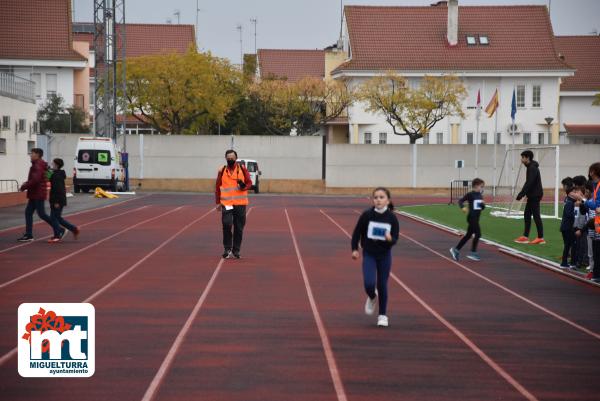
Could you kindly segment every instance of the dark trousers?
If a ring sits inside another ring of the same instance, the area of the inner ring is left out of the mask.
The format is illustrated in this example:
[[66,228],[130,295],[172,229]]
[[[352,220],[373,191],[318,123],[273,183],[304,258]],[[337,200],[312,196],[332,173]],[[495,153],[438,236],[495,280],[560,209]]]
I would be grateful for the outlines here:
[[59,206],[58,208],[55,208],[54,205],[51,205],[51,212],[50,216],[53,222],[53,225],[57,226],[61,226],[72,232],[76,231],[77,228],[69,222],[62,217],[63,206]]
[[524,221],[525,225],[524,236],[529,237],[531,225],[531,219],[533,215],[533,217],[536,227],[538,235],[536,236],[539,238],[543,238],[543,225],[542,220],[540,214],[540,204],[541,198],[527,198],[527,200],[524,212]]
[[383,255],[373,255],[363,250],[363,269],[364,287],[368,296],[372,299],[376,296],[375,292],[375,288],[377,288],[380,315],[386,315],[388,294],[387,291],[388,281],[391,269],[392,258],[391,250]]
[[225,207],[222,208],[223,243],[224,249],[227,250],[231,250],[235,253],[240,252],[243,236],[243,232],[246,221],[246,205],[236,205],[230,210],[225,210]]
[[50,217],[46,214],[44,204],[45,206],[45,200],[35,200],[29,199],[27,205],[25,209],[26,233],[27,235],[32,236],[33,224],[33,216],[34,212],[37,212],[38,217],[43,220],[53,228],[53,232],[55,236],[60,232],[60,227],[54,224]]
[[581,230],[580,236],[575,236],[574,253],[573,260],[574,258],[574,264],[578,266],[583,265],[587,258],[587,230]]
[[571,258],[571,264],[574,264],[575,242],[575,237],[574,230],[569,230],[565,231],[561,231],[562,236],[564,245],[563,250],[562,260],[561,265],[566,266],[569,264],[568,259]]
[[593,274],[593,278],[598,279],[600,279],[600,239],[594,239],[592,242],[593,255],[594,263]]
[[466,233],[461,239],[456,247],[459,251],[474,234],[471,251],[476,252],[479,240],[481,236],[481,232],[479,223],[478,219],[474,218],[468,220],[468,228]]

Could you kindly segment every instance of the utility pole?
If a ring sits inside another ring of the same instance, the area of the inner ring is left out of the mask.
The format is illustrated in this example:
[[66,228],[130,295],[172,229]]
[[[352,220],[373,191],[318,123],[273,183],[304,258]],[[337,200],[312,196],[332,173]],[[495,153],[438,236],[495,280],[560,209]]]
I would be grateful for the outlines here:
[[239,32],[240,52],[240,64],[243,71],[244,60],[243,59],[243,29],[241,24],[237,24],[236,28]]
[[196,22],[195,26],[196,42],[196,46],[198,50],[199,48],[198,44],[199,42],[198,30],[199,22],[199,16],[198,18],[199,13],[201,10],[199,7],[199,0],[196,0]]
[[254,24],[254,53],[256,56],[257,52],[257,20],[256,18],[252,18],[251,20],[250,18],[250,22]]
[[180,24],[180,16],[181,14],[180,10],[176,9],[173,14],[177,19],[177,24]]

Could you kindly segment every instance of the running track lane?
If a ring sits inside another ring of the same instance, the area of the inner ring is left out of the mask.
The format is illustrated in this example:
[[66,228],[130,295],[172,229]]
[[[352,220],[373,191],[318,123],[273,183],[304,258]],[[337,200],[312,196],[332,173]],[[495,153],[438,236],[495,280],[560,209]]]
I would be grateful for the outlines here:
[[[51,265],[43,275],[32,275],[3,288],[2,307],[0,311],[0,327],[15,327],[17,316],[14,312],[20,303],[42,300],[46,302],[81,302],[103,285],[109,282],[146,253],[154,248],[172,232],[189,223],[191,215],[204,213],[208,209],[196,210],[186,206],[169,209],[163,216],[141,224],[134,224],[132,229],[103,243],[102,246],[88,248],[75,257],[66,259],[59,263]],[[4,355],[15,347],[13,330],[0,331],[0,361],[5,362]]]
[[[253,211],[247,222],[241,260],[226,260],[219,275],[174,357],[173,361],[156,393],[156,400],[206,399],[214,401],[231,400],[337,400],[319,337],[307,298],[306,291],[294,252],[293,245],[282,208],[265,208],[261,206]],[[152,391],[144,400],[152,399]]]
[[[85,300],[94,303],[96,310],[97,351],[96,372],[92,378],[81,380],[58,379],[40,380],[23,379],[18,377],[15,362],[0,368],[0,383],[7,383],[2,390],[11,395],[11,400],[26,400],[42,397],[50,401],[83,399],[88,400],[139,400],[167,349],[196,300],[199,289],[203,287],[213,272],[215,263],[220,259],[211,252],[218,247],[218,235],[216,214],[203,208],[188,214],[189,220],[182,224],[179,215],[172,226],[163,225],[166,239],[132,264],[118,276]],[[199,259],[199,255],[209,255]]]
[[[600,382],[595,380],[595,367],[600,359],[600,340],[578,330],[553,316],[535,308],[510,294],[457,267],[452,261],[444,259],[424,248],[402,237],[394,251],[396,260],[402,258],[403,262],[415,267],[394,269],[398,280],[418,294],[435,310],[469,338],[527,389],[540,399],[569,400],[595,400],[600,392]],[[334,217],[346,230],[350,229],[359,215],[340,215]],[[572,285],[583,290],[587,288],[571,280]],[[485,269],[485,261],[475,265],[480,269]],[[566,302],[578,303],[577,297]]]
[[[112,211],[113,208],[150,197],[150,194],[144,195],[129,199],[123,200],[105,205],[100,205],[87,209],[71,213],[69,211],[69,205],[64,210],[63,217],[70,221],[77,219],[81,216],[86,216],[97,211]],[[24,213],[23,216],[23,224],[6,228],[0,229],[0,244],[8,236],[14,240],[15,236],[19,236],[24,229],[25,225],[24,218]],[[51,234],[51,229],[44,221],[40,220],[36,213],[34,213],[34,223],[33,228],[34,236],[38,233],[43,232],[46,228],[39,231],[41,227],[47,227],[47,228]],[[49,205],[46,201],[45,205],[47,214],[50,215]],[[23,213],[25,209],[26,204],[23,204]],[[98,202],[102,202],[99,199]]]
[[[460,263],[508,288],[589,329],[596,333],[600,333],[600,308],[586,307],[586,305],[600,305],[600,290],[597,288],[509,256],[498,251],[496,247],[480,243],[480,251],[483,259],[481,263],[470,261],[466,256],[470,249],[470,241],[462,251]],[[411,238],[426,245],[444,257],[450,258],[449,248],[457,244],[459,237],[423,224],[415,224],[414,220],[398,216],[403,232]],[[420,245],[412,244],[417,247]],[[455,265],[457,269],[461,268]]]
[[[351,261],[349,239],[314,208],[290,210],[290,217],[295,228],[299,246],[321,315],[325,324],[345,389],[349,400],[479,400],[488,399],[523,400],[523,396],[491,369],[459,339],[403,291],[398,291],[391,287],[389,303],[390,328],[384,329],[375,327],[376,317],[364,316],[364,294],[360,261]],[[401,261],[395,260],[396,269]]]

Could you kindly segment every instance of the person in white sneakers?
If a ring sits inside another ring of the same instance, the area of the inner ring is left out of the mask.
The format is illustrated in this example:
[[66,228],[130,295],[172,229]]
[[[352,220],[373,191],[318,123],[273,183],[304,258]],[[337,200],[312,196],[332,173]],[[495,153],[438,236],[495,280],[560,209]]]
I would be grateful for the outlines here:
[[362,213],[355,227],[351,241],[352,257],[355,260],[359,258],[359,242],[363,250],[363,269],[364,287],[367,297],[365,305],[365,314],[374,315],[377,305],[379,308],[377,326],[386,327],[390,324],[387,314],[387,304],[388,294],[387,285],[391,269],[392,261],[391,248],[397,243],[399,234],[399,223],[393,211],[394,206],[391,202],[391,196],[388,189],[379,187],[373,191],[373,206]]

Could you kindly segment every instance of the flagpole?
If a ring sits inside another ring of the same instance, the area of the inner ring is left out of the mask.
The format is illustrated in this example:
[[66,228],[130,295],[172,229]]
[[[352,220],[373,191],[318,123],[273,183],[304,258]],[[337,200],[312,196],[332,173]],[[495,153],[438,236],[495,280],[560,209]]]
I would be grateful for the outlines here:
[[478,90],[476,109],[476,123],[475,146],[475,178],[479,178],[478,170],[479,164],[479,148],[478,150],[479,142],[479,129],[480,121],[481,107],[481,103],[480,90]]
[[512,136],[512,168],[511,166],[512,172],[513,182],[512,196],[514,199],[514,194],[516,183],[516,179],[514,169],[515,171],[515,137],[516,127],[515,120],[517,108],[516,105],[516,90],[517,89],[513,88],[513,92],[511,108],[511,118],[512,122],[511,126]]
[[496,108],[495,115],[495,121],[493,138],[494,144],[493,153],[494,151],[493,158],[493,183],[492,194],[495,199],[496,194],[497,176],[497,144],[498,120],[498,111]]

